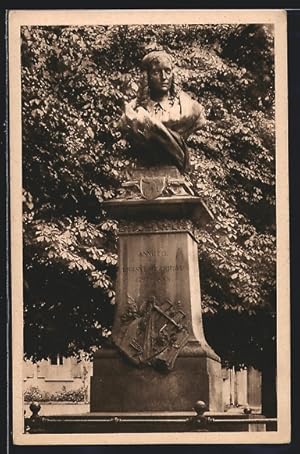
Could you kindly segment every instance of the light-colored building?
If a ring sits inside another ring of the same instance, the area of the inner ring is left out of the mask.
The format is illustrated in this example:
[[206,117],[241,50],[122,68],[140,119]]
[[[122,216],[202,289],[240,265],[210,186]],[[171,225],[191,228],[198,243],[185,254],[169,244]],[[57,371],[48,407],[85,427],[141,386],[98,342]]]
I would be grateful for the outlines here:
[[24,361],[23,373],[24,387],[24,392],[28,391],[33,388],[36,388],[42,392],[51,394],[75,391],[79,391],[81,389],[86,389],[85,397],[84,401],[89,402],[89,392],[90,388],[89,384],[92,371],[92,362],[83,359],[79,360],[73,357],[66,358],[61,355],[57,355],[47,360],[43,360],[33,364],[30,360]]
[[222,369],[223,375],[223,398],[224,408],[244,406],[244,407],[248,406],[259,412],[261,411],[262,397],[262,373],[252,367],[237,370],[233,367],[229,369]]

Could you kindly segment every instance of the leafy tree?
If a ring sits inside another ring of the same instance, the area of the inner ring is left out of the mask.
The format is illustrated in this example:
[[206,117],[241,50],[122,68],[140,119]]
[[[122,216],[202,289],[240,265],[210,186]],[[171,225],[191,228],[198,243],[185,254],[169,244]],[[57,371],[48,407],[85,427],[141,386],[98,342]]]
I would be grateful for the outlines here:
[[123,178],[124,170],[133,159],[129,145],[117,128],[116,123],[122,112],[123,104],[135,96],[139,74],[139,64],[148,46],[156,43],[168,49],[177,61],[177,78],[180,85],[204,106],[208,120],[205,126],[189,138],[192,166],[190,178],[196,193],[206,202],[216,219],[205,229],[198,227],[199,250],[204,321],[208,340],[227,364],[252,364],[261,368],[267,344],[274,352],[275,326],[275,261],[276,257],[275,200],[274,78],[273,33],[271,25],[235,25],[96,26],[76,27],[22,27],[22,73],[24,220],[25,334],[26,355],[36,360],[58,352],[71,356],[80,349],[91,352],[107,338],[112,321],[115,294],[117,222],[107,217],[102,202],[115,196]]

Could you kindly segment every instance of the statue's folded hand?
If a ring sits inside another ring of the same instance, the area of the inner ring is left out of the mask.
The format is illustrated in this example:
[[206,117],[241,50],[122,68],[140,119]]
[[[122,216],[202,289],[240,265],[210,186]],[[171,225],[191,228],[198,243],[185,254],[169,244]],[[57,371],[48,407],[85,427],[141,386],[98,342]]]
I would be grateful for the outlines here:
[[125,120],[127,124],[127,128],[132,130],[135,133],[139,135],[143,135],[147,140],[152,136],[153,132],[159,128],[163,127],[162,123],[156,119],[151,116],[147,110],[142,107],[138,107],[137,109],[133,109],[130,105],[125,111]]
[[131,105],[131,103],[125,103],[124,113],[126,118],[129,120],[134,119],[136,117],[136,113],[135,111]]

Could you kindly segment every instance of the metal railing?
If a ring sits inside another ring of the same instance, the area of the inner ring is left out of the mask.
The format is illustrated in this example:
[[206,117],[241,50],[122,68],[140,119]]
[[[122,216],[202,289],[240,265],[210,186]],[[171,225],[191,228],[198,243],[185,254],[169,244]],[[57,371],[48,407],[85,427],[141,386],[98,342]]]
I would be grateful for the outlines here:
[[235,415],[223,417],[213,417],[206,414],[207,410],[206,404],[202,401],[197,401],[194,406],[195,415],[179,416],[176,415],[156,416],[144,414],[128,416],[124,415],[113,416],[109,415],[106,416],[94,414],[88,414],[81,416],[74,415],[60,416],[40,416],[41,404],[34,402],[30,405],[32,415],[24,420],[24,429],[25,433],[57,433],[96,432],[100,433],[113,432],[135,432],[139,431],[148,432],[214,432],[218,431],[223,432],[254,430],[257,425],[256,430],[262,431],[269,430],[277,430],[277,418],[267,418],[253,414],[250,408],[244,408],[244,415]]

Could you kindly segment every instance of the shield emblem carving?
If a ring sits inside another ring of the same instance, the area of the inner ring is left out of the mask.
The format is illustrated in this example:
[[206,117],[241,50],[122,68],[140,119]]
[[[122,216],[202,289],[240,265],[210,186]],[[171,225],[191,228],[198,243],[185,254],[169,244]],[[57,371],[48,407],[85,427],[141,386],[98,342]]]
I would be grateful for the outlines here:
[[166,186],[166,177],[142,177],[140,180],[140,191],[142,195],[145,199],[150,200],[154,199],[160,196],[163,192]]
[[139,308],[133,300],[128,302],[128,306],[122,317],[122,326],[121,331],[117,336],[113,336],[115,343],[122,352],[135,364],[141,366],[149,365],[161,370],[171,370],[181,349],[186,343],[189,337],[187,329],[184,323],[186,316],[182,310],[180,303],[172,304],[168,299],[161,304],[153,296],[141,304]]

